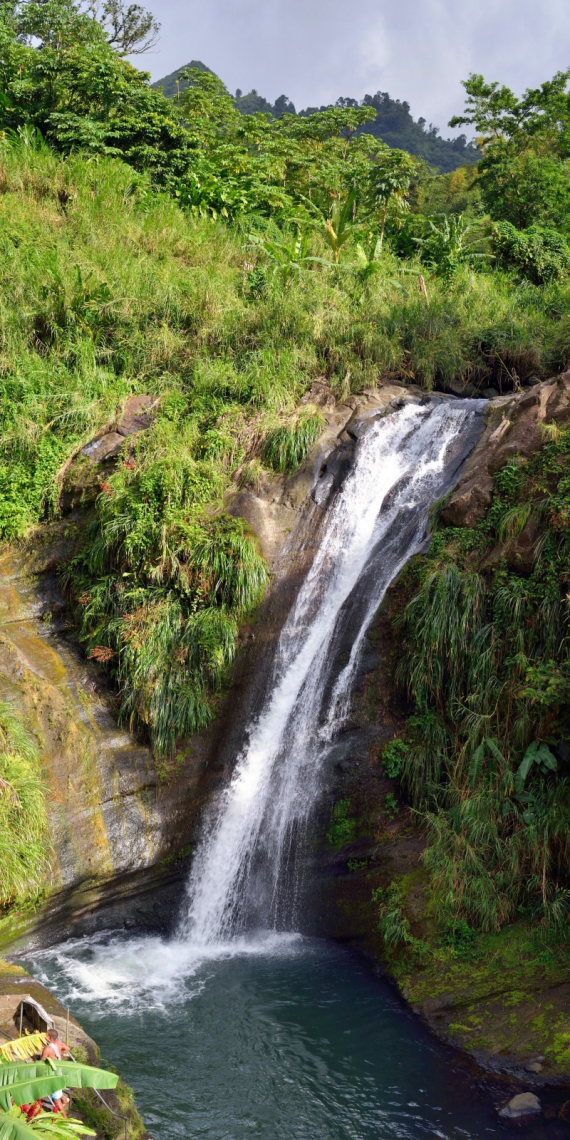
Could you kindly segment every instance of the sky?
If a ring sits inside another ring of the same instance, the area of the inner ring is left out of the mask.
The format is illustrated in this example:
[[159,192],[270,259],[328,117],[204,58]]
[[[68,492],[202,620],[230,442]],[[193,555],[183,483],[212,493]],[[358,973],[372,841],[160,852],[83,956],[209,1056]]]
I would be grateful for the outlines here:
[[521,91],[551,77],[555,71],[570,66],[570,6],[567,0],[355,0],[200,0],[141,0],[163,24],[159,43],[150,54],[132,60],[158,79],[193,59],[201,60],[221,77],[231,91],[255,89],[273,102],[279,94],[287,94],[298,108],[332,102],[340,95],[358,97],[381,90],[410,103],[412,113],[438,125],[445,136],[449,118],[463,109],[461,80],[474,71]]

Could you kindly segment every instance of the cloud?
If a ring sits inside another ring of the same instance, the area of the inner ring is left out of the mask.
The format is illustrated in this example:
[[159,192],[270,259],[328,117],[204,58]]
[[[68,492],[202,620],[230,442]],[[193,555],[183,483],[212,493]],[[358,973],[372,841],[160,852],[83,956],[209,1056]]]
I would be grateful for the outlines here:
[[567,0],[477,0],[391,0],[380,5],[377,0],[361,0],[352,6],[344,0],[209,0],[208,5],[190,6],[187,0],[162,0],[153,7],[163,26],[160,48],[145,60],[155,79],[194,59],[201,59],[223,78],[230,90],[255,88],[271,100],[285,92],[299,107],[330,102],[340,95],[362,96],[380,89],[409,102],[413,112],[444,128],[448,118],[463,107],[461,81],[473,70],[521,90],[538,84],[569,64]]

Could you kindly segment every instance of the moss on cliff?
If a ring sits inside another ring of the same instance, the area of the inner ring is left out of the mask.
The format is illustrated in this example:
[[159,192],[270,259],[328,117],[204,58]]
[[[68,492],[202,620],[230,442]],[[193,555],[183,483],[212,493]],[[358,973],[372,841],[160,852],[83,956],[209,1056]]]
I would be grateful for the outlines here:
[[[404,996],[416,1011],[425,1016],[437,1033],[496,1067],[521,1067],[540,1058],[541,1079],[568,1080],[570,1069],[568,1001],[570,997],[570,948],[566,941],[522,919],[495,933],[478,933],[463,923],[444,925],[434,911],[428,882],[423,884],[424,910],[418,917],[417,881],[404,875],[388,889],[393,909],[400,909],[399,929],[378,898],[376,916],[382,939],[381,953]],[[390,941],[390,933],[397,933],[396,941]],[[410,937],[401,937],[406,926]]]

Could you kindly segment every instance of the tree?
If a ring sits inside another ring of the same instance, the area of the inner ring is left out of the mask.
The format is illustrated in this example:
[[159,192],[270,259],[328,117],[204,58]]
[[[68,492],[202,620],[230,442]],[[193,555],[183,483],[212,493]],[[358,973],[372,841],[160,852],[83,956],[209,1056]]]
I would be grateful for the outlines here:
[[285,114],[296,114],[295,106],[287,96],[283,94],[278,97],[275,102],[273,108],[273,113],[274,117],[279,118]]
[[481,144],[486,148],[496,140],[512,141],[521,149],[525,149],[531,138],[562,158],[570,156],[570,93],[568,89],[570,69],[556,73],[552,80],[545,82],[537,89],[527,89],[520,99],[510,89],[495,82],[489,84],[481,74],[471,74],[463,84],[467,94],[466,107],[462,115],[454,116],[450,121],[449,126],[474,125],[481,138]]
[[123,54],[143,54],[156,45],[161,26],[152,13],[137,4],[128,4],[121,0],[88,0],[87,9],[92,16],[105,30],[108,43]]
[[465,112],[449,121],[451,126],[474,125],[479,133],[483,157],[479,167],[479,180],[483,201],[493,219],[508,221],[521,230],[536,223],[569,231],[570,183],[570,69],[560,72],[536,89],[528,89],[520,99],[508,88],[497,83],[489,83],[480,75],[471,75],[464,85],[467,95]]
[[148,50],[156,44],[160,29],[160,25],[151,13],[138,4],[128,4],[122,0],[56,0],[9,0],[3,3],[4,19],[8,13],[17,35],[27,43],[34,41],[41,47],[62,47],[73,42],[93,42],[104,38],[106,42],[122,54],[140,54]]
[[5,97],[0,113],[0,128],[13,131],[29,125],[34,126],[55,149],[66,152],[77,150],[122,156],[137,169],[148,171],[158,183],[166,184],[187,169],[191,142],[177,106],[149,85],[149,75],[137,70],[111,48],[100,25],[68,0],[46,0],[46,3],[29,3],[16,10],[0,6],[0,85]]
[[380,221],[380,248],[382,247],[388,216],[390,210],[401,213],[407,208],[407,196],[414,176],[419,168],[415,159],[404,151],[390,149],[386,147],[379,162],[374,167],[370,176],[370,195],[372,203],[379,213]]

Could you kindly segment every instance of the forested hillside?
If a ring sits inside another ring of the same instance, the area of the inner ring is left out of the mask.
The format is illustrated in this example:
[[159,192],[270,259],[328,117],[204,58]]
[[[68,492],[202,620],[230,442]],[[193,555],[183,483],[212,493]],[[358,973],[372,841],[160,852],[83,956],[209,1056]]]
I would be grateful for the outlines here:
[[[153,743],[158,755],[174,755],[180,737],[210,721],[235,652],[240,624],[264,592],[268,572],[252,532],[226,510],[235,489],[296,469],[323,426],[314,381],[341,397],[391,378],[445,391],[492,395],[529,385],[570,365],[570,157],[568,73],[520,97],[475,75],[466,81],[467,109],[461,119],[483,137],[479,167],[435,176],[425,162],[358,129],[375,121],[375,102],[272,118],[241,114],[219,79],[196,66],[179,101],[169,100],[110,43],[106,27],[68,0],[3,4],[0,14],[0,242],[2,251],[0,528],[3,540],[17,541],[63,511],[65,479],[85,444],[108,427],[131,392],[158,397],[159,414],[102,481],[90,517],[75,529],[75,550],[62,572],[85,652],[101,662],[118,689],[122,718]],[[465,871],[465,853],[454,839],[464,831],[461,803],[474,780],[472,850],[478,866],[471,895],[457,891],[449,904],[475,924],[496,926],[509,920],[520,901],[559,921],[570,882],[555,830],[568,815],[567,722],[560,711],[568,695],[567,477],[561,473],[568,447],[565,429],[551,429],[543,456],[522,468],[515,459],[498,479],[495,506],[484,530],[439,538],[410,598],[402,633],[419,655],[403,654],[403,676],[419,715],[403,741],[416,775],[406,775],[409,796],[430,815],[433,843],[427,865],[447,891],[455,870]],[[503,570],[473,569],[474,555],[495,531],[509,536],[532,516],[546,521],[542,554],[550,568],[517,585]],[[495,876],[509,835],[524,845],[534,818],[550,828],[553,856],[543,863],[520,860],[520,874],[532,879],[491,903],[481,894],[481,878]],[[24,775],[34,759],[10,722],[3,731],[7,752],[21,749]],[[504,716],[492,708],[496,676],[509,703]],[[426,756],[426,724],[438,754]]]
[[[447,139],[440,137],[439,129],[422,118],[414,120],[407,102],[390,98],[389,93],[377,91],[375,95],[365,95],[361,102],[353,98],[339,97],[336,103],[303,109],[297,113],[303,117],[312,116],[318,112],[331,111],[335,108],[349,108],[370,107],[376,111],[376,117],[360,126],[358,131],[370,134],[392,147],[400,148],[423,159],[431,166],[441,172],[450,172],[463,165],[476,163],[480,156],[476,146],[468,141],[465,135]],[[295,105],[283,94],[272,104],[255,90],[245,94],[238,88],[234,98],[235,105],[242,114],[250,115],[257,113],[268,114],[279,119],[285,114],[297,114]],[[188,86],[187,71],[196,67],[202,70],[208,70],[202,62],[193,61],[152,84],[154,88],[163,90],[168,97],[177,99]]]

